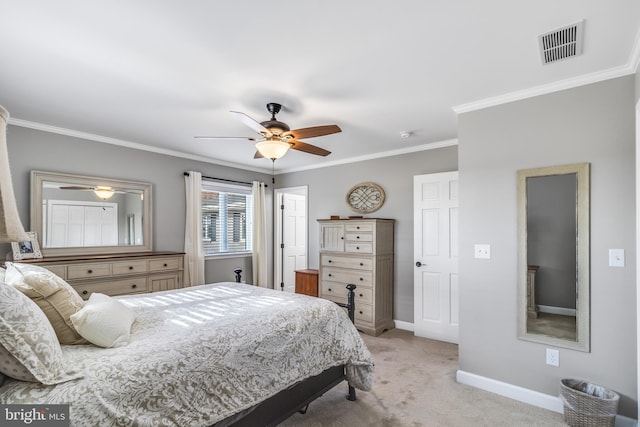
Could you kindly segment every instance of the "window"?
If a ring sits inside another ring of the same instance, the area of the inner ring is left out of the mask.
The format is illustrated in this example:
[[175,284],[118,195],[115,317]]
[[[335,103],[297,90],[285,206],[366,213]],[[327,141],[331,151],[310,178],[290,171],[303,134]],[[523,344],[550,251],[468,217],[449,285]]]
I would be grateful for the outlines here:
[[225,254],[252,252],[252,201],[251,188],[243,186],[224,184],[203,180],[201,196],[202,220],[202,231],[203,247],[205,256]]

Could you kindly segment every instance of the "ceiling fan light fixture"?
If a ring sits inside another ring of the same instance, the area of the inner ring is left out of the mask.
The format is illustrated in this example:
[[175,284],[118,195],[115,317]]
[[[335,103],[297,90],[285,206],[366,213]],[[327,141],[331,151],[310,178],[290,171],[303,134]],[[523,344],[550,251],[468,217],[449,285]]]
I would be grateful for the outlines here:
[[110,187],[98,186],[93,190],[95,195],[99,198],[103,200],[106,200],[110,198],[115,194],[115,190],[114,189]]
[[263,157],[268,158],[274,160],[278,159],[284,156],[287,152],[291,146],[290,144],[277,139],[270,139],[256,143],[256,148],[260,153]]

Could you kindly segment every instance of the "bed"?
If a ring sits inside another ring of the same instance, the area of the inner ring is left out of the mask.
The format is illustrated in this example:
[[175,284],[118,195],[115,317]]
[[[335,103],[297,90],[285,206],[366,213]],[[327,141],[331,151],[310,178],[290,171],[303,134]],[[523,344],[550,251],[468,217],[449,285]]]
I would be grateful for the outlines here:
[[114,348],[102,348],[90,344],[61,346],[62,362],[77,378],[48,385],[39,383],[7,379],[0,389],[0,404],[70,404],[71,425],[207,426],[248,425],[274,425],[306,405],[313,399],[345,379],[351,387],[369,391],[374,367],[370,353],[343,308],[327,300],[282,292],[231,282],[224,282],[169,291],[119,297],[118,301],[133,311],[135,318],[127,345]]

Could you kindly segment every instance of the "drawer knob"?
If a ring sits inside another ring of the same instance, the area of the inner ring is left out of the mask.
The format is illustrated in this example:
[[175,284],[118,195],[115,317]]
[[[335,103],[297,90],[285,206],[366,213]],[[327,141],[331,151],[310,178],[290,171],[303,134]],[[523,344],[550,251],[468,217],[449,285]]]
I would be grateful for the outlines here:
[[332,260],[328,260],[328,263],[332,263]]
[[359,296],[362,297],[363,297],[363,294],[360,293]]
[[164,264],[163,266],[166,267],[169,265],[165,263]]
[[361,311],[359,311],[359,314],[363,314],[363,312]]
[[359,230],[361,228],[358,226],[355,228]]
[[131,286],[133,289],[137,288],[137,285],[136,284],[132,284]]
[[133,270],[135,268],[133,266],[129,266],[129,270]]
[[360,239],[360,236],[356,236],[356,239]]
[[361,281],[365,280],[361,277],[361,278],[358,279]]
[[356,249],[359,250],[360,248],[361,247],[357,246]]
[[91,274],[93,272],[90,268],[87,272],[89,274]]
[[328,277],[332,277],[332,274],[330,273],[329,272]]
[[83,296],[84,295],[87,295],[89,293],[87,292],[89,291],[86,290],[82,291]]
[[344,237],[342,236],[339,238],[342,240],[344,240]]
[[330,288],[327,289],[329,290],[327,291],[332,292],[332,289]]
[[361,263],[359,263],[360,266],[364,266],[363,265],[362,261]]

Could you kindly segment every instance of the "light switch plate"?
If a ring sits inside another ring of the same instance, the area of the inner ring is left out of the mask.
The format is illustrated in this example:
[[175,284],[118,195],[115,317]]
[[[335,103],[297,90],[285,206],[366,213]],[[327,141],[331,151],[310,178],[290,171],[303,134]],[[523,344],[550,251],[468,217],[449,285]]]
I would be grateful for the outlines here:
[[478,259],[490,259],[491,257],[491,248],[489,244],[476,244],[474,247],[474,257]]
[[624,249],[609,249],[609,266],[612,267],[624,267],[625,265],[625,253]]

